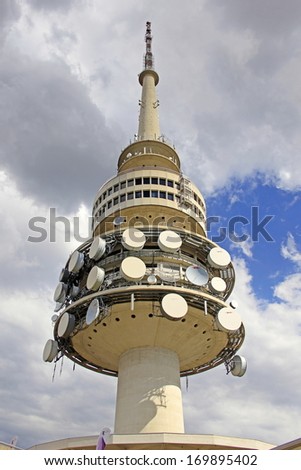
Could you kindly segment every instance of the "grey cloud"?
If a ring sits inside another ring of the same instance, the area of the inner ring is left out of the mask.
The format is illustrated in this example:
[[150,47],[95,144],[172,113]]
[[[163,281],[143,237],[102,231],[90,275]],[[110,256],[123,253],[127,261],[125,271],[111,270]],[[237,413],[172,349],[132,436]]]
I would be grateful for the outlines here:
[[29,5],[33,8],[37,10],[48,11],[60,11],[64,12],[69,9],[73,7],[78,7],[82,2],[82,0],[30,0],[26,0]]
[[15,0],[2,0],[0,3],[0,44],[1,46],[11,26],[16,22],[17,22],[21,15],[21,11],[19,3]]
[[47,61],[34,60],[24,56],[15,56],[13,61],[12,55],[4,57],[0,71],[1,89],[0,93],[1,107],[1,133],[2,149],[0,154],[1,164],[13,177],[22,191],[51,206],[66,210],[77,207],[82,201],[90,206],[101,183],[114,172],[113,164],[120,149],[118,142],[121,132],[115,133],[109,129],[101,112],[90,100],[87,88],[79,82],[66,65],[59,60]]
[[219,0],[207,1],[208,8],[214,8],[221,13],[219,19],[222,23],[223,27],[235,27],[242,30],[247,29],[251,29],[265,36],[290,35],[294,29],[300,25],[301,13],[301,4],[299,0],[288,0],[284,2],[281,0],[256,0],[249,1],[233,0],[227,0],[227,2],[222,2]]
[[[43,363],[42,354],[44,344],[36,342],[36,350],[34,354],[29,354],[30,340],[23,336],[20,331],[15,337],[15,343],[14,348],[18,350],[18,354],[13,354],[9,363],[11,367],[9,380],[0,373],[1,383],[1,401],[2,405],[0,415],[2,426],[0,433],[0,441],[8,442],[16,434],[19,438],[18,445],[23,448],[27,448],[36,444],[73,436],[92,435],[97,435],[104,426],[113,427],[116,381],[87,371],[83,369],[72,372],[72,364],[65,357],[63,367],[60,360],[57,364],[53,382],[54,366]],[[7,415],[7,410],[11,411]]]
[[[230,123],[224,122],[224,133],[230,137],[229,141],[233,140],[228,132],[230,126],[236,129],[236,135],[238,126],[248,124],[255,125],[266,124],[270,124],[280,132],[289,136],[295,133],[299,133],[300,125],[300,114],[297,104],[287,99],[283,85],[279,82],[264,78],[254,70],[250,70],[248,66],[242,67],[234,61],[229,52],[222,47],[215,47],[214,52],[207,63],[207,74],[213,85],[216,92],[223,95],[224,105],[224,110],[221,116],[215,116],[215,119],[229,120],[229,111],[232,113]],[[260,60],[257,55],[253,62],[258,60],[257,65]],[[215,135],[220,136],[220,131]],[[287,60],[286,57],[281,60]]]
[[5,27],[18,20],[21,14],[19,3],[15,0],[2,0],[0,3],[0,27]]

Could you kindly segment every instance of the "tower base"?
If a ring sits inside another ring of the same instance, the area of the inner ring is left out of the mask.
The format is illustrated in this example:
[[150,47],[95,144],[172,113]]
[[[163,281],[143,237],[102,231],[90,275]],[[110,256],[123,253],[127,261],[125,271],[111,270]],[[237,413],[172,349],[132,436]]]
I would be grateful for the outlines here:
[[[294,450],[301,449],[301,439],[277,447],[273,444],[257,440],[215,435],[197,434],[163,433],[141,433],[137,434],[113,434],[108,437],[105,452],[111,450],[269,450],[278,448],[285,450],[291,449]],[[36,445],[30,448],[30,450],[95,450],[98,438],[98,436],[85,436],[83,437],[76,437],[59,440]]]
[[115,434],[111,435],[107,444],[106,450],[194,450],[241,450],[267,450],[272,449],[274,445],[257,440],[229,437],[224,436],[210,435],[167,433],[157,433],[141,434],[119,435]]

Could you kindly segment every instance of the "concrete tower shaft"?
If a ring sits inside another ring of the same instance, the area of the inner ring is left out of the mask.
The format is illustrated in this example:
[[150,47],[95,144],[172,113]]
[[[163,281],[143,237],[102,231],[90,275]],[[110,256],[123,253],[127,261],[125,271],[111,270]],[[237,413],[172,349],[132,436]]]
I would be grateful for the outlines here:
[[158,111],[159,102],[156,93],[156,85],[159,80],[158,74],[154,70],[146,69],[139,76],[139,81],[142,86],[142,93],[140,103],[140,110],[138,134],[138,140],[155,140],[159,139],[161,134],[160,131]]

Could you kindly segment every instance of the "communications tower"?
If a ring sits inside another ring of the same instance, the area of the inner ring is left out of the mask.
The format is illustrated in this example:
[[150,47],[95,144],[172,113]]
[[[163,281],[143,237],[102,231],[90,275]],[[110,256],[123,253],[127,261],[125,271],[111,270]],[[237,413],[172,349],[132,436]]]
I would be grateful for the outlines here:
[[166,435],[177,435],[177,443],[185,440],[180,377],[200,373],[222,364],[234,375],[242,376],[246,369],[245,359],[235,354],[243,343],[245,331],[235,304],[226,303],[234,287],[235,274],[229,253],[206,237],[206,208],[203,196],[194,183],[182,173],[179,155],[160,130],[156,89],[159,79],[153,62],[151,23],[146,22],[144,68],[138,77],[142,90],[138,131],[133,142],[124,149],[119,157],[117,175],[102,185],[96,195],[93,207],[93,236],[72,253],[61,273],[54,297],[57,315],[54,319],[54,338],[47,341],[43,354],[44,361],[56,361],[64,355],[76,363],[95,372],[118,377],[114,432],[110,441],[111,448],[136,448],[135,443],[143,441],[146,449],[154,435],[163,437],[155,445],[159,449]]

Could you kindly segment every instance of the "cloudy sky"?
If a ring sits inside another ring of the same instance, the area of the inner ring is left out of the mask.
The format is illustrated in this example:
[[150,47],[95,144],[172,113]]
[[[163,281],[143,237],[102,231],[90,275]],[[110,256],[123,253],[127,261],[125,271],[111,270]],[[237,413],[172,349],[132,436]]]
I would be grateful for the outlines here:
[[[246,328],[246,339],[240,353],[248,359],[248,372],[243,378],[228,377],[223,367],[189,378],[187,390],[183,379],[186,432],[247,437],[278,444],[301,437],[301,376],[299,359],[301,351],[301,233],[300,217],[301,175],[300,153],[301,149],[301,2],[297,0],[189,0],[152,0],[0,0],[0,168],[1,260],[0,397],[0,441],[8,442],[17,435],[19,447],[26,448],[34,444],[65,437],[97,434],[105,426],[113,429],[116,380],[76,367],[67,359],[56,367],[42,362],[43,345],[52,334],[53,296],[59,273],[71,251],[78,245],[71,233],[71,241],[65,241],[62,224],[53,225],[50,241],[50,208],[54,208],[57,216],[80,219],[81,235],[85,236],[94,195],[103,182],[115,173],[117,158],[137,130],[140,88],[136,77],[143,67],[145,21],[152,21],[155,65],[160,77],[159,89],[161,130],[174,143],[181,158],[184,172],[191,177],[206,197],[209,216],[220,218],[210,226],[209,238],[222,236],[221,245],[230,250],[235,263],[237,278],[234,295]],[[34,217],[43,217],[47,238],[39,243],[30,240],[37,235],[30,228],[29,221]],[[245,242],[237,242],[244,235]]]

